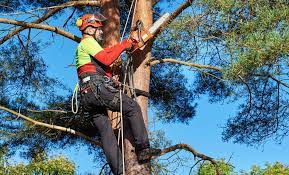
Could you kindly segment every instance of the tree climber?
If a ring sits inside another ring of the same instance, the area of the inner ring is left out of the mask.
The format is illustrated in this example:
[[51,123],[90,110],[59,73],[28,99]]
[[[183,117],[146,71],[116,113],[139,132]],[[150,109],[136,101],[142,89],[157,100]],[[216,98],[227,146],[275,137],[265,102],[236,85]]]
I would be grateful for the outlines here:
[[[96,14],[87,14],[77,20],[76,23],[82,33],[82,39],[77,48],[76,53],[76,61],[77,71],[80,83],[81,102],[84,110],[90,114],[92,120],[100,135],[103,148],[107,161],[111,169],[114,174],[122,174],[122,161],[120,148],[118,147],[117,140],[115,136],[109,119],[107,113],[107,109],[114,111],[120,111],[120,95],[117,86],[112,78],[112,71],[110,67],[122,52],[126,50],[130,50],[138,40],[136,36],[132,36],[113,46],[103,49],[99,44],[102,40],[102,33],[103,22],[107,19],[102,15],[98,13]],[[141,111],[141,109],[137,102],[125,94],[122,94],[122,109],[125,117],[125,121],[128,122],[132,130],[135,148],[139,162],[149,160],[151,156],[158,153],[161,150],[151,148],[149,143],[147,130],[146,130]]]

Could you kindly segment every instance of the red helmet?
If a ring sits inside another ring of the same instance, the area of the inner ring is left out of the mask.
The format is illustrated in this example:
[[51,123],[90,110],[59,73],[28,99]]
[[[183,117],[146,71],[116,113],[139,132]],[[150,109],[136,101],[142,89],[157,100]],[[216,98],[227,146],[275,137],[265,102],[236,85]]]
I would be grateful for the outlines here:
[[81,31],[85,29],[89,26],[95,27],[99,27],[103,26],[103,21],[107,20],[106,19],[102,14],[98,13],[94,14],[86,14],[82,17],[77,19],[76,24],[79,28],[80,31],[81,29]]

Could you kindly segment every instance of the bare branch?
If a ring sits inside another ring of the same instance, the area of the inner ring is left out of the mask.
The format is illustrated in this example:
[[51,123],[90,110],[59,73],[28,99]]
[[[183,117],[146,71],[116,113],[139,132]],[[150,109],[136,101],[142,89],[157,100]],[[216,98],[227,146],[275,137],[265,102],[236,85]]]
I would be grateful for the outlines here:
[[189,175],[190,175],[193,169],[198,163],[202,161],[200,158],[198,161],[197,159],[197,161],[190,169]]
[[161,63],[169,62],[172,63],[180,64],[192,67],[194,67],[202,69],[210,69],[221,72],[222,70],[221,68],[213,66],[207,65],[202,65],[194,63],[192,63],[181,61],[171,58],[164,58],[166,59],[154,60],[150,60],[150,61],[146,63],[146,65],[151,66]]
[[288,88],[289,88],[289,85],[285,83],[280,80],[279,80],[272,75],[268,74],[253,74],[254,76],[265,77],[271,78],[273,80],[277,83],[282,85]]
[[35,125],[41,126],[52,129],[61,131],[66,132],[70,134],[78,136],[83,138],[89,141],[95,145],[97,146],[101,146],[101,143],[95,140],[90,137],[89,137],[82,133],[74,130],[70,128],[66,128],[61,126],[53,125],[41,122],[31,119],[31,118],[19,113],[15,111],[2,106],[0,106],[0,109],[15,115],[29,122],[34,124]]
[[80,42],[80,38],[68,32],[57,27],[42,24],[28,23],[28,22],[12,20],[4,18],[0,18],[0,23],[3,23],[16,25],[21,26],[27,28],[34,28],[46,30],[54,32],[72,40],[78,42]]
[[27,41],[26,44],[26,48],[28,48],[28,46],[31,40],[30,41],[31,32],[31,28],[29,28],[28,31]]
[[73,12],[71,14],[66,20],[62,27],[65,27],[69,21],[73,16],[76,11],[76,8],[74,8]]
[[[76,6],[81,6],[85,5],[94,6],[100,6],[102,5],[100,0],[92,1],[83,0],[80,0],[76,1],[71,1],[63,4],[56,8],[54,8],[50,10],[44,15],[36,20],[31,23],[33,23],[37,24],[42,22],[49,18],[61,10],[67,7]],[[29,27],[20,27],[9,33],[1,39],[0,40],[0,45],[2,44],[9,39],[18,33],[28,28]]]
[[193,0],[186,0],[186,2],[185,2],[178,7],[171,15],[167,21],[167,22],[164,23],[156,32],[154,36],[155,39],[156,37],[156,36],[160,34],[173,20],[184,10],[190,6],[192,4]]
[[109,163],[105,163],[102,167],[99,173],[99,175],[103,175],[102,174],[105,169],[105,168],[108,164]]
[[0,7],[9,8],[7,9],[14,10],[12,7],[1,4],[0,3]]
[[28,109],[26,110],[32,112],[36,113],[49,112],[62,113],[66,113],[64,114],[70,113],[68,111],[58,110],[48,110],[50,109],[42,110],[38,110]]
[[252,102],[252,94],[249,84],[241,77],[243,76],[238,75],[238,76],[243,83],[244,83],[248,90],[249,96],[249,110],[251,110]]
[[216,161],[212,158],[200,153],[199,153],[191,147],[189,145],[185,144],[177,144],[175,145],[164,149],[155,157],[153,158],[156,158],[157,157],[165,154],[176,150],[178,149],[182,149],[192,153],[195,157],[201,158],[203,160],[209,161],[215,166],[216,172],[217,175],[221,175]]
[[[15,15],[30,14],[33,12],[38,11],[44,10],[48,10],[58,8],[60,8],[65,7],[63,8],[72,7],[76,5],[73,3],[69,3],[71,4],[65,4],[53,6],[46,7],[42,7],[29,10],[25,11],[17,11],[9,13],[0,13],[1,16],[10,16]],[[14,11],[13,7],[12,10]],[[7,8],[9,7],[7,6],[6,6]]]
[[159,0],[152,0],[152,7],[153,7],[159,3],[161,1]]

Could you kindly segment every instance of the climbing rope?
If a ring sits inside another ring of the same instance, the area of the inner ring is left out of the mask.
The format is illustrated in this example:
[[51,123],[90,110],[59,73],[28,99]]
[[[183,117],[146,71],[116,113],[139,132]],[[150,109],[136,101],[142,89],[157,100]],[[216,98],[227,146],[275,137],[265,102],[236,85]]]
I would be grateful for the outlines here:
[[[78,112],[79,107],[78,104],[78,100],[77,96],[79,87],[78,82],[75,86],[74,91],[72,97],[71,103],[71,107],[73,114],[77,114]],[[75,105],[75,109],[74,107]]]
[[[119,91],[120,101],[120,117],[121,129],[120,127],[121,132],[121,136],[118,133],[118,145],[121,137],[122,157],[122,165],[123,175],[125,175],[125,163],[124,146],[124,129],[123,118],[123,114],[122,105],[123,107],[122,98],[122,93],[124,93],[125,89],[125,88],[123,88],[123,89]],[[135,11],[137,3],[137,0],[133,0],[131,4],[130,8],[126,21],[124,29],[121,37],[121,41],[123,40],[126,30],[128,22],[133,6],[134,4],[134,11],[132,17],[132,22],[134,19]],[[124,78],[122,83],[121,84],[123,87],[125,87],[127,75],[127,67],[130,63],[130,61],[129,61],[131,58],[130,56],[127,61],[127,65],[125,69],[126,69],[124,74]]]

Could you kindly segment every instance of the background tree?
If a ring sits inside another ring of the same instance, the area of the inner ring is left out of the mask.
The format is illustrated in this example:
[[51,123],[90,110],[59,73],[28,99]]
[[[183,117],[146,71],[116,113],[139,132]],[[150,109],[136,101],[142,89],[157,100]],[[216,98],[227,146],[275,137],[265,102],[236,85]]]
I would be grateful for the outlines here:
[[[234,172],[234,167],[227,162],[226,163],[224,159],[220,159],[222,160],[218,160],[218,165],[222,172],[222,174],[227,175],[235,175],[238,173]],[[207,163],[205,163],[201,164],[198,168],[198,169],[196,173],[198,175],[214,175],[217,173],[214,171],[214,167]]]
[[60,156],[52,159],[48,159],[45,154],[40,156],[39,154],[37,158],[31,160],[28,164],[21,163],[15,164],[9,164],[5,155],[5,151],[2,151],[0,155],[0,175],[5,175],[26,174],[57,174],[62,175],[75,174],[75,167],[74,163],[71,162],[65,158]]
[[[288,174],[288,170],[289,170],[287,165],[283,164],[280,162],[270,163],[266,163],[265,167],[263,168],[258,165],[253,165],[249,171],[245,171],[243,170],[239,173],[235,172],[234,167],[234,165],[232,165],[227,162],[223,159],[217,161],[219,166],[219,167],[224,175],[239,175],[237,174],[244,175],[281,175]],[[206,163],[200,165],[197,170],[194,174],[201,175],[213,175],[215,174],[215,170],[214,167],[206,162]]]
[[251,174],[258,175],[268,175],[272,174],[277,175],[288,174],[289,172],[289,170],[288,165],[285,165],[279,162],[275,162],[274,164],[267,163],[265,166],[265,168],[261,168],[260,166],[255,166],[257,165],[252,166],[252,167],[249,173],[245,172],[241,173],[243,175],[247,175]]
[[[197,99],[208,94],[210,102],[220,102],[224,101],[237,102],[241,104],[237,115],[229,119],[223,133],[223,140],[232,139],[236,142],[251,145],[263,143],[269,138],[274,138],[280,142],[288,133],[287,96],[287,57],[288,49],[286,44],[288,39],[288,3],[282,0],[270,1],[263,0],[249,1],[222,0],[218,1],[204,0],[186,1],[178,7],[171,17],[169,28],[166,23],[153,42],[148,45],[144,53],[138,53],[134,63],[135,73],[135,78],[141,80],[138,76],[146,75],[146,84],[134,84],[141,89],[150,90],[151,95],[150,102],[160,119],[165,122],[187,122],[196,115]],[[3,147],[9,145],[11,153],[24,146],[28,147],[24,155],[30,157],[58,146],[63,147],[80,143],[89,144],[81,138],[88,138],[91,151],[96,149],[95,145],[99,145],[95,133],[86,116],[74,115],[70,111],[69,98],[70,90],[58,80],[47,75],[47,66],[40,53],[49,45],[54,44],[52,40],[38,39],[38,31],[33,28],[52,31],[52,35],[58,34],[75,41],[79,41],[78,37],[59,28],[51,26],[54,20],[63,19],[58,26],[62,26],[68,31],[71,27],[70,23],[77,17],[84,13],[98,10],[101,5],[99,1],[38,1],[34,0],[16,1],[2,1],[0,5],[1,11],[8,16],[15,15],[16,22],[10,18],[0,18],[2,31],[0,40],[2,53],[0,57],[0,64],[1,106],[5,106],[33,119],[42,122],[62,126],[62,131],[52,130],[56,127],[48,128],[39,123],[16,120],[14,116],[4,112],[1,113],[0,127],[1,131],[1,143]],[[120,1],[120,14],[115,12],[107,15],[111,17],[127,16],[126,10],[130,5],[131,1]],[[179,144],[171,149],[163,149],[164,153],[173,149],[185,148],[201,158],[206,159],[184,145]],[[157,2],[148,2],[155,13],[155,17],[161,9]],[[188,71],[192,72],[194,86],[190,87],[187,83]],[[142,98],[140,103],[143,108],[143,113],[146,114],[146,99]],[[112,36],[119,39],[119,33],[107,33],[107,37]],[[106,6],[109,2],[104,1],[103,10],[110,8]],[[76,131],[81,131],[76,133],[79,137],[67,134]],[[137,11],[141,12],[143,6],[137,5]],[[110,31],[119,30],[117,26],[109,26],[115,29]],[[34,7],[42,9],[28,11]],[[188,7],[194,9],[183,12]],[[146,28],[151,21],[144,24]],[[123,24],[124,19],[118,23]],[[22,20],[27,22],[18,22]]]

